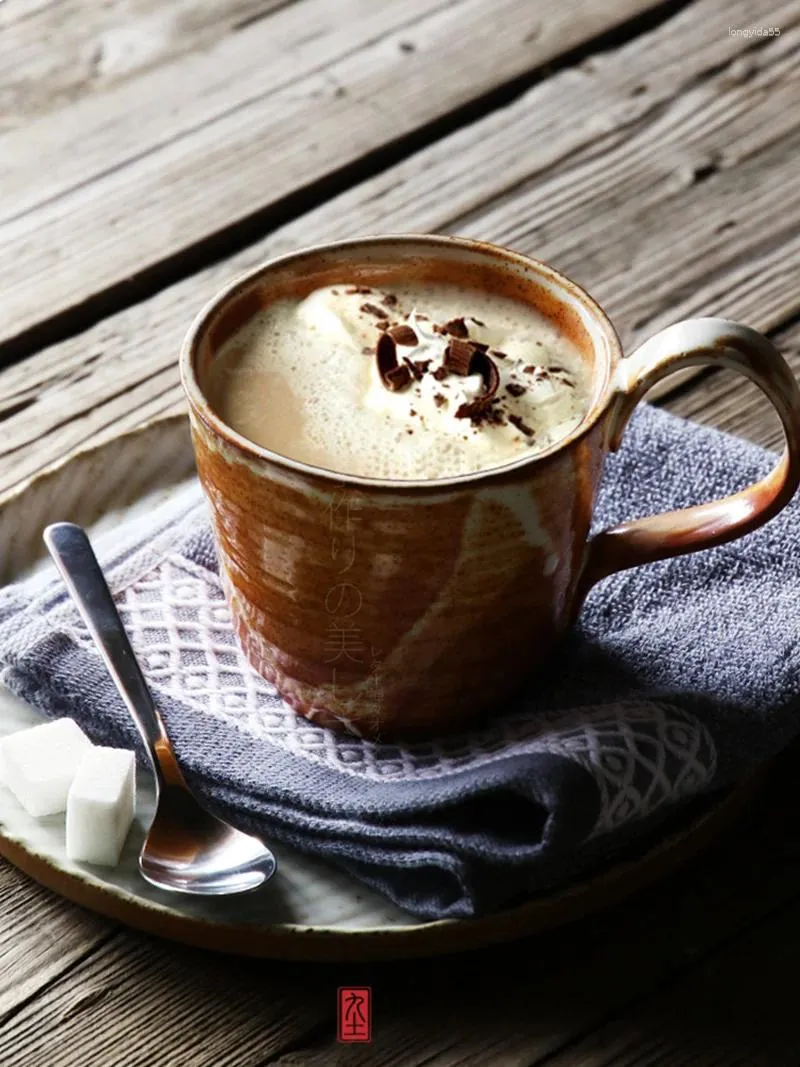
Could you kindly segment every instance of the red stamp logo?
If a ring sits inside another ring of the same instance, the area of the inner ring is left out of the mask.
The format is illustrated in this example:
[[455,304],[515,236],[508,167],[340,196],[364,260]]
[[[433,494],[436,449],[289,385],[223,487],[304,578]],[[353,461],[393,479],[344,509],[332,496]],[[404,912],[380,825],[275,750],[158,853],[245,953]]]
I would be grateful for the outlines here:
[[337,1037],[339,1042],[348,1043],[371,1043],[372,1036],[371,987],[339,987],[338,992],[338,1026]]

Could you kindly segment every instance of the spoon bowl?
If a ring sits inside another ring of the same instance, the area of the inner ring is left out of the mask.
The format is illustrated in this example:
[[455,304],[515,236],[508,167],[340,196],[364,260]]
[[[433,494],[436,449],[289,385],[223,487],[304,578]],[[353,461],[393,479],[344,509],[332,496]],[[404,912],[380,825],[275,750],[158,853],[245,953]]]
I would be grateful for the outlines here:
[[132,649],[99,564],[84,529],[70,523],[56,523],[45,528],[44,541],[142,737],[153,766],[157,798],[156,811],[139,857],[139,871],[148,882],[164,890],[201,895],[223,895],[256,890],[276,872],[276,860],[262,840],[238,830],[208,811],[191,792],[178,765],[172,745]]
[[259,839],[239,831],[201,807],[190,793],[181,787],[168,785],[160,791],[157,809],[139,858],[139,869],[145,879],[158,887],[179,892],[210,895],[237,893],[257,888],[270,878],[276,867],[274,857]]

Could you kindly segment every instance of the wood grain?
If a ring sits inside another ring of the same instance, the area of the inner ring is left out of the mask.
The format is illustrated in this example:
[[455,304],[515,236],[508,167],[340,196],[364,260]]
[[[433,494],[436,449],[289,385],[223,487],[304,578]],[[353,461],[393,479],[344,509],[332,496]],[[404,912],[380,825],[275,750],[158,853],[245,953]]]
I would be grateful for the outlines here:
[[28,879],[5,861],[0,861],[0,1019],[0,1025],[25,1003],[61,974],[77,965],[113,935],[116,925],[65,902]]
[[16,2],[0,4],[0,132],[22,126],[65,105],[130,80],[180,56],[208,49],[227,35],[263,17],[288,0],[228,0],[223,4],[210,4],[197,0],[120,0],[99,4],[92,0],[36,0],[26,3]]
[[127,932],[99,948],[90,958],[17,1013],[0,1031],[0,1060],[5,1066],[46,1067],[81,1067],[92,1063],[108,1067],[146,1067],[158,1063],[174,1067],[253,1067],[302,1037],[330,1015],[334,999],[320,983],[285,964],[280,966],[216,956]]
[[200,54],[188,56],[46,116],[0,139],[0,186],[4,191],[0,230],[0,287],[3,297],[0,339],[7,339],[60,312],[119,285],[118,298],[125,301],[123,282],[241,222],[386,145],[390,144],[652,5],[653,0],[599,0],[588,7],[579,0],[565,0],[555,7],[542,0],[415,0],[379,5],[363,0],[300,0]]
[[[628,347],[668,321],[699,313],[737,317],[763,330],[775,329],[795,311],[800,287],[800,192],[794,177],[800,115],[793,107],[800,65],[795,48],[798,32],[788,27],[778,40],[758,49],[727,33],[727,25],[749,17],[749,2],[705,0],[646,36],[558,74],[534,88],[512,106],[466,128],[282,228],[240,254],[192,277],[64,342],[0,372],[0,491],[61,456],[182,406],[176,360],[182,336],[196,310],[232,275],[274,254],[317,241],[383,230],[443,230],[494,239],[547,259],[568,272],[604,302]],[[700,181],[702,159],[714,155],[714,172]],[[701,18],[709,36],[699,38],[695,16]]]

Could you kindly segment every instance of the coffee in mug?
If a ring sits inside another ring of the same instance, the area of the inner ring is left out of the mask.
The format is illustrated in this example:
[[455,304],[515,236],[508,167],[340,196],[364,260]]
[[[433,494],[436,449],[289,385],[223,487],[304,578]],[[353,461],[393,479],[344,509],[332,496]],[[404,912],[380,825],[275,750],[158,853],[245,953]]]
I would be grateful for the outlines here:
[[589,375],[576,345],[550,320],[524,301],[447,283],[411,285],[399,283],[381,288],[363,284],[343,284],[318,288],[299,299],[280,299],[267,306],[223,346],[211,367],[207,390],[211,405],[228,425],[256,444],[305,463],[332,471],[367,477],[434,479],[492,468],[519,457],[543,451],[573,432],[588,409]]

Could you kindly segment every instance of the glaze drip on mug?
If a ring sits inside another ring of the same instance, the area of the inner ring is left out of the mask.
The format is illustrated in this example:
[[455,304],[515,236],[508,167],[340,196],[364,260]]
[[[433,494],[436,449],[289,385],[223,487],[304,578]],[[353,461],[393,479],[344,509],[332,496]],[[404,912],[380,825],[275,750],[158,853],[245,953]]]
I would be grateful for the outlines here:
[[224,345],[212,365],[208,387],[209,401],[226,423],[252,441],[288,457],[330,470],[369,477],[400,479],[436,479],[493,468],[521,456],[541,452],[569,435],[581,421],[588,407],[589,377],[577,349],[551,321],[521,301],[447,284],[399,286],[390,290],[342,284],[315,290],[302,300],[276,300]]

